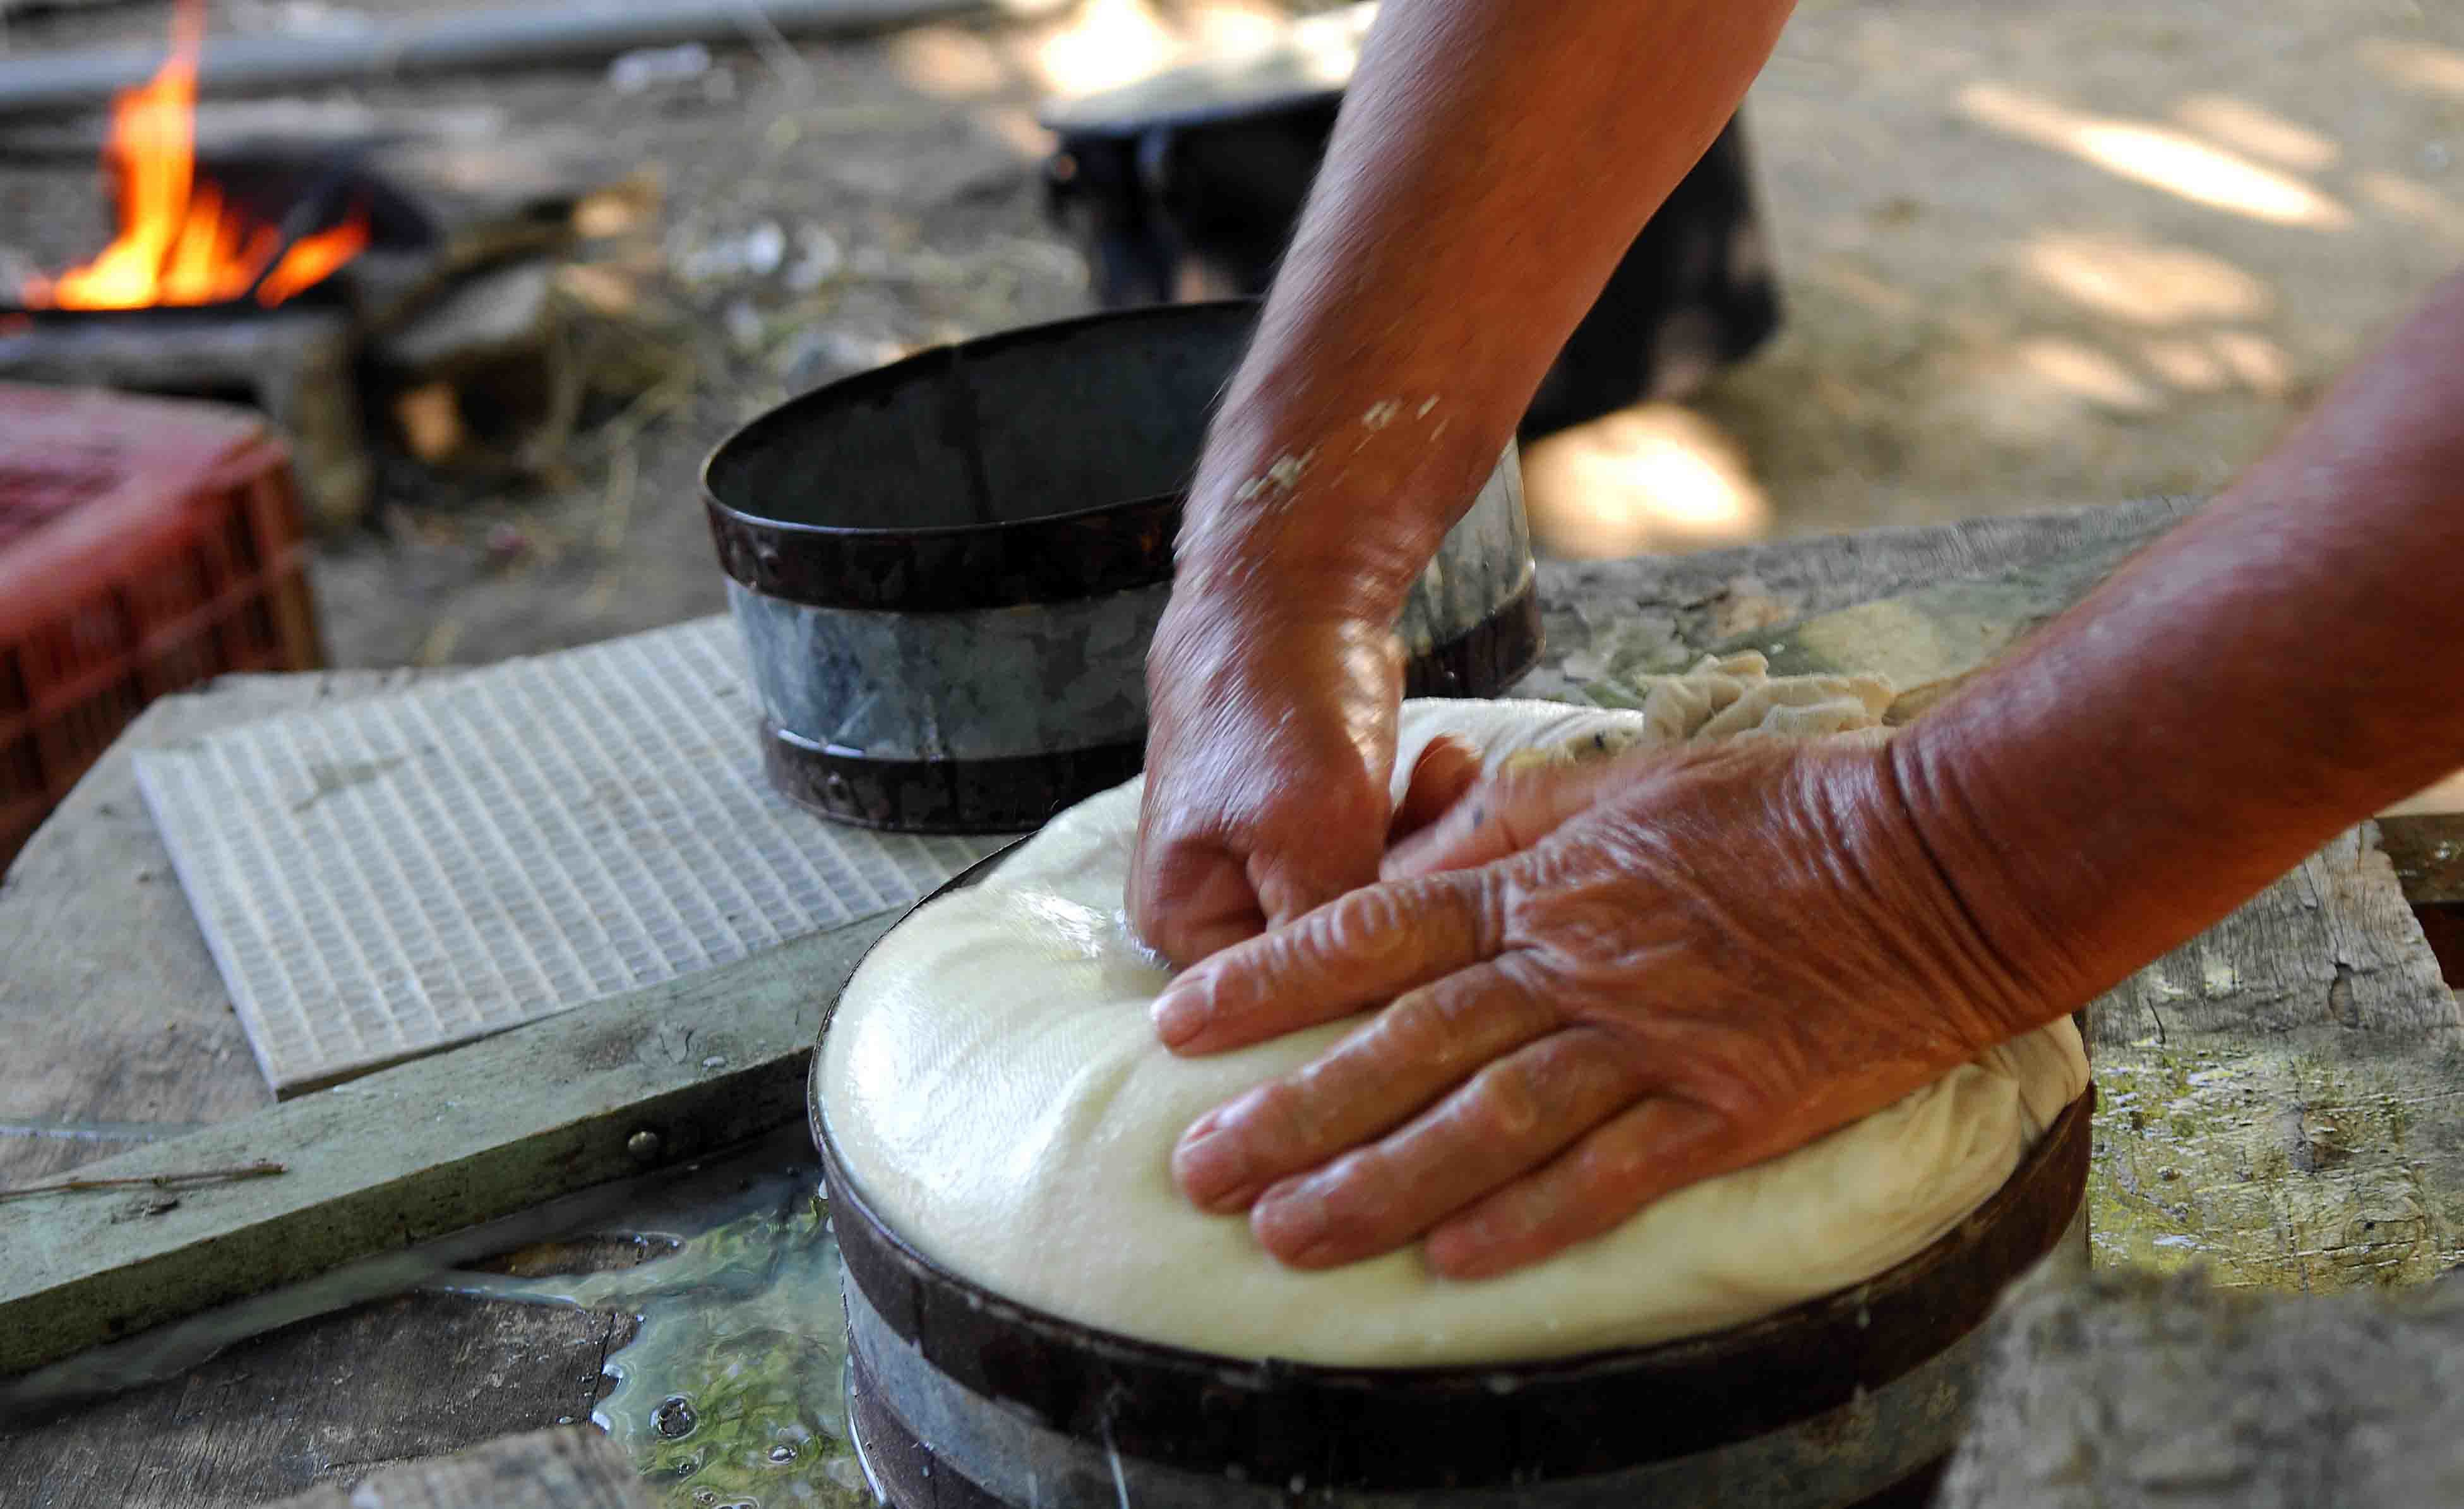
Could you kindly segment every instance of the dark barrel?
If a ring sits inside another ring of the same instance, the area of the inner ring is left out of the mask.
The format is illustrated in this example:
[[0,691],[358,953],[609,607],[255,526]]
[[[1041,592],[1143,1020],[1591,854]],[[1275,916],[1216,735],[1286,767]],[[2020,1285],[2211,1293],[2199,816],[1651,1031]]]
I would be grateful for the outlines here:
[[[1212,407],[1245,345],[1256,307],[1231,301],[1116,312],[1036,326],[942,347],[804,393],[752,421],[714,451],[703,471],[703,499],[759,698],[767,765],[781,789],[834,819],[930,832],[1023,831],[1139,768],[1145,725],[1144,652],[1170,588],[1174,534]],[[1412,596],[1401,622],[1414,695],[1492,696],[1521,675],[1539,652],[1539,629],[1518,473],[1510,449]]]

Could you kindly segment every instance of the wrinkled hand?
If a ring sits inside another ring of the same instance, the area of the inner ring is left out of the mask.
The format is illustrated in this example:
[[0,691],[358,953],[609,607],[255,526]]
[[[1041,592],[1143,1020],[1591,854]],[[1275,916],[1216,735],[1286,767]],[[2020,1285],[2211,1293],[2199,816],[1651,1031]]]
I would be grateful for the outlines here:
[[1399,807],[1388,798],[1404,667],[1399,645],[1385,626],[1208,598],[1175,598],[1149,655],[1150,735],[1139,831],[1128,893],[1130,914],[1142,939],[1178,964],[1194,963],[1375,880],[1387,846],[1441,812],[1479,775],[1477,757],[1450,741],[1425,754]]
[[1177,1053],[1213,1054],[1374,1008],[1375,1013],[1311,1064],[1216,1109],[1186,1131],[1173,1165],[1186,1195],[1213,1211],[1249,1209],[1256,1235],[1283,1262],[1307,1269],[1347,1264],[1427,1236],[1427,1260],[1447,1276],[1477,1277],[1529,1263],[1608,1229],[1672,1189],[1783,1153],[1882,1106],[2052,1015],[2041,989],[1978,935],[1908,819],[1879,745],[1835,740],[1812,744],[1744,743],[1532,771],[1483,783],[1384,861],[1385,878],[1184,973],[1155,1004],[1156,1031]]

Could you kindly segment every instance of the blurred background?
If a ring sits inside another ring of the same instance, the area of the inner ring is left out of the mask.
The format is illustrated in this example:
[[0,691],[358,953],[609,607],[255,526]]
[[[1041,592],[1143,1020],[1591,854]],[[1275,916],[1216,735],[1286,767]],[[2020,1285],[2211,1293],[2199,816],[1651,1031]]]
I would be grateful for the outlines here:
[[[1776,292],[1777,323],[1745,352],[1661,363],[1601,412],[1530,440],[1529,507],[1548,554],[1613,556],[2217,488],[2464,249],[2464,10],[2446,4],[2251,0],[2235,5],[1804,0],[1742,115],[1743,257]],[[562,205],[554,265],[457,325],[448,356],[397,337],[358,405],[366,455],[320,509],[314,581],[331,661],[343,666],[469,663],[584,642],[723,607],[694,480],[702,456],[730,428],[789,394],[929,344],[1096,308],[1100,300],[1222,293],[1281,233],[1265,204],[1306,179],[1305,125],[1239,149],[1195,206],[1230,265],[1190,238],[1131,289],[1091,160],[1051,127],[1200,116],[1231,97],[1337,82],[1356,12],[1252,0],[1087,0],[1020,9],[976,8],[835,40],[787,34],[748,3],[710,36],[509,67],[479,60],[386,82],[329,78],[252,88],[257,114],[201,117],[197,150],[402,121],[455,144],[473,195],[521,182],[524,206]],[[0,286],[30,285],[96,255],[116,225],[99,126],[57,106],[11,111],[8,87],[102,48],[162,47],[176,19],[163,0],[0,1]],[[425,0],[210,0],[209,43],[339,44],[401,28],[450,29],[486,11]],[[1253,204],[1234,191],[1249,168],[1268,180]]]

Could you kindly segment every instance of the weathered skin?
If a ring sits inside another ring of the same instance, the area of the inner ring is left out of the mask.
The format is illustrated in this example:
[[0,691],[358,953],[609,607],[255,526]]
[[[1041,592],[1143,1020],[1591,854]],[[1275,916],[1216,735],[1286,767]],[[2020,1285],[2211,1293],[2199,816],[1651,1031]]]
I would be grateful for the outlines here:
[[[2464,761],[2464,277],[2450,280],[2264,461],[2071,613],[1886,745],[1693,752],[1518,774],[1465,792],[1460,765],[1423,766],[1400,826],[1383,803],[1395,683],[1372,633],[1477,483],[1465,455],[1490,455],[1599,274],[1724,118],[1767,51],[1781,5],[1508,8],[1496,0],[1419,0],[1375,38],[1318,195],[1209,454],[1172,610],[1149,663],[1155,716],[1133,908],[1150,939],[1193,967],[1156,1006],[1158,1032],[1178,1052],[1212,1052],[1365,1008],[1384,1008],[1320,1062],[1202,1118],[1179,1146],[1175,1172],[1194,1200],[1250,1217],[1272,1253],[1304,1267],[1353,1261],[1425,1235],[1435,1267],[1463,1277],[1516,1267],[1607,1228],[1671,1188],[1799,1146],[2001,1040],[2057,1018],[2219,918],[2338,832]],[[1322,471],[1326,434],[1368,389],[1441,390],[1441,370],[1489,374],[1455,412],[1481,444]],[[1258,509],[1219,483],[1316,444],[1322,459]],[[1417,829],[1368,890],[1391,828]],[[1517,46],[1480,50],[1513,9]],[[1584,141],[1551,157],[1520,132]]]
[[1641,225],[1716,137],[1772,45],[1787,6],[1777,0],[1659,0],[1648,10],[1597,2],[1521,8],[1490,0],[1418,0],[1390,9],[1374,33],[1252,350],[1229,388],[1193,485],[1175,595],[1150,653],[1150,778],[1130,907],[1147,940],[1178,961],[1196,960],[1375,878],[1384,834],[1400,668],[1387,637],[1412,584],[1495,463],[1534,387]]

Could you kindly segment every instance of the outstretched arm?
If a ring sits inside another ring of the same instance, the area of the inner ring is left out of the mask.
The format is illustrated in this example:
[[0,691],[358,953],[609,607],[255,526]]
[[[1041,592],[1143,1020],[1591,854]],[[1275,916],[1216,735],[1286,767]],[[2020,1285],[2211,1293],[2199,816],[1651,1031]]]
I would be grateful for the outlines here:
[[1894,781],[1937,861],[1991,935],[2033,940],[2049,954],[2055,996],[2084,999],[2215,921],[2338,832],[2464,766],[2464,274],[2451,277],[2373,354],[2341,380],[2307,421],[2204,512],[2133,561],[2079,609],[2037,635],[2006,665],[1915,724],[1895,745]]
[[1390,633],[1409,588],[1493,465],[1545,370],[1644,222],[1717,137],[1773,45],[1788,0],[1573,0],[1538,6],[1497,0],[1396,0],[1375,26],[1252,347],[1225,394],[1191,492],[1174,599],[1150,657],[1150,771],[1131,907],[1148,941],[1186,963],[1374,879],[1390,819],[1386,798],[1401,675]]

